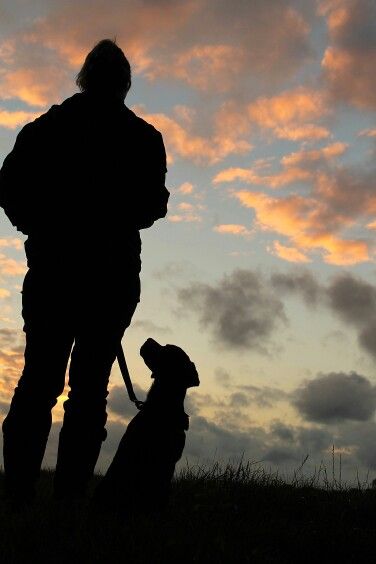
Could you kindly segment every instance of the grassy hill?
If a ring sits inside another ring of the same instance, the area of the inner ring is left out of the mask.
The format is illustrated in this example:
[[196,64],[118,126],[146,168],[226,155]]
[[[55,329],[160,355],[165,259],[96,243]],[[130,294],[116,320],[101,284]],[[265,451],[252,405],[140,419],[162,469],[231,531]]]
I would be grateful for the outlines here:
[[350,489],[336,485],[318,488],[305,481],[297,481],[293,486],[285,483],[277,477],[247,465],[222,468],[216,465],[210,470],[185,470],[174,482],[169,509],[159,517],[135,516],[123,523],[111,515],[94,513],[87,502],[56,502],[51,499],[52,472],[44,472],[41,478],[38,497],[33,506],[16,510],[3,501],[0,506],[0,563],[96,563],[155,563],[205,562],[209,563],[300,562],[308,561],[327,562],[376,562],[376,491],[372,489]]

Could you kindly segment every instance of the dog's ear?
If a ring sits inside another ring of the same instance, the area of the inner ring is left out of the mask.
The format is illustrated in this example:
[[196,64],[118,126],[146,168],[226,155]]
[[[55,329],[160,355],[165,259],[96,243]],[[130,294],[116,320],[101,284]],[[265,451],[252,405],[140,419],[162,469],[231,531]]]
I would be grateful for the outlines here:
[[153,373],[160,368],[162,361],[163,355],[163,351],[164,347],[162,346],[152,338],[148,338],[145,342],[140,349],[140,354],[143,359],[145,363],[152,372]]
[[190,365],[187,369],[185,373],[186,385],[187,388],[191,387],[195,387],[200,385],[200,382],[198,373],[196,367],[194,363],[190,361]]
[[175,378],[180,380],[186,388],[197,386],[200,384],[198,373],[194,364],[190,359],[186,352],[181,348],[175,345],[168,344],[164,347],[165,355],[165,366],[167,366],[175,373]]

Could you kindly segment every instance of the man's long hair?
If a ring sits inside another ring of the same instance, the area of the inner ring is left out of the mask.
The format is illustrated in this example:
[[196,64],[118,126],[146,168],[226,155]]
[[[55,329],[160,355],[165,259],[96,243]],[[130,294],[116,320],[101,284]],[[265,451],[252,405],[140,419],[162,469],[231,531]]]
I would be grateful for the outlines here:
[[97,43],[87,56],[83,65],[76,78],[76,83],[82,92],[96,93],[111,94],[125,97],[131,86],[131,68],[128,60],[118,45],[115,40],[105,39]]

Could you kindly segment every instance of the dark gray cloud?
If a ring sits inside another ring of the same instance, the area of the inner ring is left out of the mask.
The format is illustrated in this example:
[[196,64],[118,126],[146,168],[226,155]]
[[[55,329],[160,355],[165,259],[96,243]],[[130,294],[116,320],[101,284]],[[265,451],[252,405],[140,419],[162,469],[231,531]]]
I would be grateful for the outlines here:
[[230,406],[235,408],[239,408],[248,407],[250,404],[250,400],[248,396],[243,392],[235,392],[230,395],[229,402]]
[[132,323],[132,328],[141,330],[146,333],[150,336],[154,334],[168,334],[172,332],[170,328],[166,326],[160,326],[150,320],[145,319],[143,320],[137,320]]
[[307,269],[295,269],[285,273],[273,274],[270,279],[271,285],[280,296],[297,295],[309,306],[320,305],[327,308],[342,320],[345,325],[356,328],[359,345],[364,350],[376,361],[376,286],[350,273],[346,272],[332,278],[327,285],[320,283]]
[[314,380],[309,381],[296,390],[293,397],[293,403],[304,418],[316,422],[331,423],[346,420],[353,420],[364,421],[368,420],[373,416],[376,409],[376,387],[366,378],[354,372],[347,374],[341,372],[333,373],[318,375]]
[[324,55],[323,64],[324,74],[334,98],[353,104],[361,108],[376,109],[376,88],[374,68],[376,63],[376,3],[372,0],[348,0],[342,3],[327,3],[329,15],[329,34],[330,44]]
[[[308,454],[307,472],[313,474],[316,465],[326,459],[329,465],[330,448],[333,443],[333,435],[325,429],[313,427],[309,428],[285,425],[281,420],[274,421],[269,430],[251,424],[246,428],[232,427],[208,420],[204,417],[193,417],[187,437],[187,443],[185,455],[191,462],[197,460],[201,463],[209,463],[213,460],[227,463],[228,460],[238,460],[242,457],[253,462],[260,462],[264,467],[279,468],[283,467],[288,470],[290,477]],[[353,472],[356,464],[353,458]]]
[[210,330],[216,342],[226,347],[241,350],[253,349],[263,353],[268,352],[273,334],[280,324],[287,321],[282,300],[286,296],[298,296],[309,307],[325,307],[341,319],[346,325],[356,329],[360,347],[376,360],[376,286],[349,273],[345,272],[332,278],[326,285],[318,281],[308,269],[296,268],[284,273],[272,273],[269,279],[256,272],[249,270],[235,270],[217,283],[212,285],[193,281],[187,286],[177,290],[178,301],[185,311],[194,311],[198,316],[201,326]]
[[[113,386],[110,390],[107,400],[107,410],[120,417],[125,419],[129,419],[136,415],[137,411],[138,411],[134,404],[129,400],[125,385],[121,386]],[[142,400],[146,397],[146,392],[136,384],[133,384],[134,391],[138,399]]]
[[301,453],[308,454],[315,458],[319,455],[324,456],[329,450],[335,441],[333,433],[326,428],[320,427],[299,427],[293,430],[296,440],[296,444]]
[[364,324],[375,319],[376,309],[376,288],[369,283],[348,273],[344,273],[334,279],[328,287],[326,292],[329,300],[329,305],[333,311],[339,314],[343,321],[363,328]]
[[187,277],[194,278],[197,274],[197,270],[195,266],[191,263],[187,261],[169,261],[162,266],[162,268],[154,270],[153,275],[156,279],[170,282],[174,282],[178,279],[186,279]]
[[263,461],[269,462],[273,464],[278,465],[288,462],[297,462],[300,458],[299,453],[296,448],[288,446],[278,445],[280,446],[274,446],[268,449],[265,453],[263,457]]
[[270,337],[281,321],[286,322],[283,305],[280,299],[276,296],[262,276],[258,273],[239,269],[223,277],[216,285],[194,282],[184,288],[177,289],[177,297],[184,309],[197,313],[202,326],[209,329],[217,343],[226,347],[241,350],[256,350],[263,353],[267,352],[270,345]]
[[217,383],[224,387],[228,387],[231,381],[231,377],[228,371],[227,371],[222,368],[217,368],[215,372],[215,379]]
[[278,388],[271,387],[267,386],[243,385],[239,385],[235,387],[242,391],[247,397],[249,403],[254,403],[260,407],[265,408],[269,408],[273,406],[277,401],[281,401],[288,398],[288,393]]
[[360,464],[367,469],[375,471],[376,469],[376,443],[375,439],[376,435],[376,425],[375,421],[368,421],[363,423],[353,422],[349,423],[341,429],[340,439],[343,445],[353,451]]
[[275,436],[282,440],[282,441],[290,443],[294,441],[295,438],[295,434],[292,427],[287,425],[284,423],[278,420],[279,421],[274,421],[271,426],[271,430]]
[[300,268],[298,269],[294,269],[287,273],[276,273],[272,274],[270,279],[272,287],[274,288],[276,292],[283,295],[294,294],[300,295],[307,305],[312,306],[317,305],[322,293],[322,289],[316,279],[311,272],[306,269]]
[[186,455],[201,459],[214,459],[218,458],[227,459],[231,457],[239,457],[244,453],[252,459],[254,454],[258,454],[262,451],[262,446],[265,440],[265,431],[260,428],[256,428],[252,429],[252,433],[238,429],[230,429],[224,426],[220,425],[201,416],[197,416],[192,418],[189,431],[187,435],[186,451]]
[[358,341],[360,346],[376,360],[376,287],[366,281],[347,273],[345,273],[340,276],[335,278],[326,289],[326,293],[329,306],[345,323],[354,326],[358,332]]
[[302,299],[307,306],[312,307],[318,306],[327,308],[342,320],[346,325],[356,329],[360,347],[376,360],[376,286],[347,272],[334,277],[326,284],[320,283],[308,269],[296,268],[284,273],[272,273],[268,280],[256,272],[249,270],[235,270],[214,285],[197,282],[192,282],[187,286],[177,290],[178,301],[185,311],[195,311],[202,326],[210,330],[216,342],[226,347],[241,350],[253,349],[264,353],[268,351],[273,333],[281,323],[286,321],[282,298],[286,296],[296,296]]

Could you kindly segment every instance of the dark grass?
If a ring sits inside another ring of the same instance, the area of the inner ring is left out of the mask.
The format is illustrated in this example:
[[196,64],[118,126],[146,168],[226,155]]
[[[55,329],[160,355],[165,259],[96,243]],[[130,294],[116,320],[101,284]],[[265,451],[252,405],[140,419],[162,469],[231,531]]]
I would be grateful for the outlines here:
[[4,501],[0,505],[0,562],[5,563],[97,563],[160,563],[201,562],[230,564],[241,562],[372,562],[376,561],[376,490],[360,488],[351,489],[339,484],[326,482],[322,488],[317,488],[317,476],[309,480],[297,478],[289,485],[277,476],[249,464],[221,468],[218,464],[207,470],[200,468],[188,468],[181,472],[173,485],[169,508],[162,516],[135,516],[124,522],[114,519],[114,515],[92,511],[88,502],[55,502],[51,494],[52,472],[44,471],[41,477],[37,499],[32,506],[17,510]]

